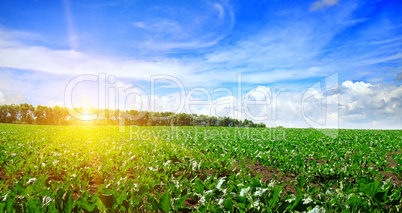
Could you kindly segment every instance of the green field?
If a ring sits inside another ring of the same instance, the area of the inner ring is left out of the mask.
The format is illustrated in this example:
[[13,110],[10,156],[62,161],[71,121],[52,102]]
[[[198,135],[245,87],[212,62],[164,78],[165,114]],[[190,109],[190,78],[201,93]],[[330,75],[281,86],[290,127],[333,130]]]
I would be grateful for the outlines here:
[[125,133],[120,133],[117,126],[96,127],[92,126],[48,126],[0,124],[0,212],[91,212],[117,211],[128,212],[151,212],[156,211],[171,212],[294,212],[298,211],[325,212],[400,212],[402,207],[402,130],[339,130],[339,137],[329,137],[314,129],[201,127],[130,127],[126,127]]

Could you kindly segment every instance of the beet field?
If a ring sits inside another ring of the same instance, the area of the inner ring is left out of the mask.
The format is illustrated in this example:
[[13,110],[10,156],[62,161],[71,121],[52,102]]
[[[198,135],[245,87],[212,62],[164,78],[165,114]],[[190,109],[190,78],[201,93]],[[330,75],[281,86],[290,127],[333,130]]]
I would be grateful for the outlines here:
[[402,130],[335,130],[328,130],[273,128],[201,127],[140,127],[134,126],[122,128],[115,126],[49,126],[0,124],[0,212],[360,212],[400,212],[402,207]]

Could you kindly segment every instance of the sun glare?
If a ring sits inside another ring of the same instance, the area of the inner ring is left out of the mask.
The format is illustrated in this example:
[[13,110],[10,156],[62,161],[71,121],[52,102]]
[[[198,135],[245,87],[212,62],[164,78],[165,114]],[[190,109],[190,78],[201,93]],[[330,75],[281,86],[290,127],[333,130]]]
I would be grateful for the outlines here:
[[92,117],[94,116],[87,114],[83,114],[81,117],[82,120],[88,121],[92,120]]

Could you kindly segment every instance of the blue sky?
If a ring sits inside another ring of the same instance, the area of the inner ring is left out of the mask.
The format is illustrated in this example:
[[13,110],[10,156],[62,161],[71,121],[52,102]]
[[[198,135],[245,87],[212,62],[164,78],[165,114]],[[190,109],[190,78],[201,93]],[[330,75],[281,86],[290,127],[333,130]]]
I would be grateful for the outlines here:
[[[234,97],[235,102],[262,88],[271,92],[282,87],[285,91],[279,96],[277,120],[271,117],[263,122],[293,127],[308,127],[300,109],[302,96],[308,88],[334,74],[338,76],[338,122],[340,128],[402,128],[402,86],[402,17],[399,13],[402,9],[402,4],[397,1],[357,1],[335,0],[299,1],[193,1],[73,1],[69,0],[51,1],[2,1],[0,11],[0,104],[28,102],[37,105],[65,105],[65,88],[72,79],[82,74],[95,75],[102,73],[115,76],[117,81],[109,86],[135,87],[151,97],[150,77],[154,75],[169,75],[180,81],[186,93],[200,86],[211,94],[210,105],[226,97]],[[155,96],[161,106],[160,110],[171,111],[168,103],[175,103],[180,89],[171,81],[157,83]],[[98,99],[97,84],[86,82],[75,88],[73,102],[77,105],[94,105]],[[210,106],[199,106],[193,113],[211,114]],[[237,94],[239,73],[242,81],[242,94]],[[245,107],[236,105],[233,110],[243,113]],[[193,95],[195,99],[207,100],[198,92]],[[232,92],[213,92],[217,88],[226,88]],[[267,109],[255,108],[257,114]]]

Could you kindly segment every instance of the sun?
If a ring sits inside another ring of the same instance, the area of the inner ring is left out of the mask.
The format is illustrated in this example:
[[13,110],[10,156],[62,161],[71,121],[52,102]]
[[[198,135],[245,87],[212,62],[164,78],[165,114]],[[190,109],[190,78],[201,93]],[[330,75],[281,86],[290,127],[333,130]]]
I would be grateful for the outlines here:
[[82,112],[81,111],[80,117],[79,115],[80,120],[85,121],[92,121],[97,119],[97,114],[94,110],[86,109]]
[[82,114],[81,116],[81,120],[88,121],[94,120],[93,119],[94,116],[91,114]]

